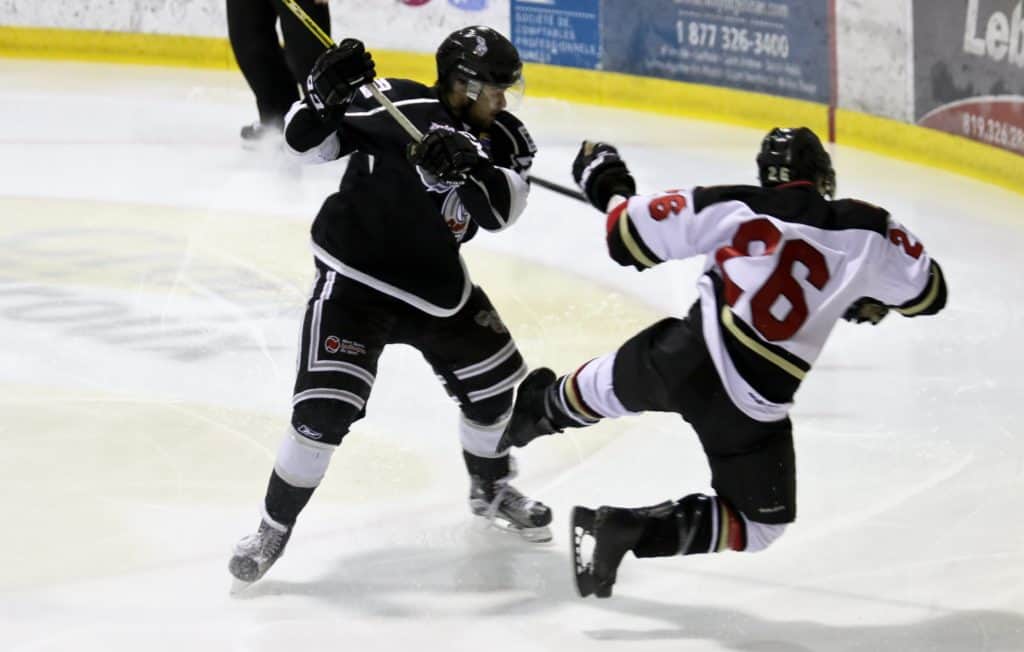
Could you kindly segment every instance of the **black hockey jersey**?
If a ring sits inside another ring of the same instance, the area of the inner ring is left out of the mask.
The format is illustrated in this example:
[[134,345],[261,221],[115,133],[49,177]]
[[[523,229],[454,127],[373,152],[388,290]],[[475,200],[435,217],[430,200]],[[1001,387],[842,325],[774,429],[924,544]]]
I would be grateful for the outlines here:
[[377,79],[375,84],[422,133],[441,126],[469,132],[479,139],[493,164],[479,168],[458,188],[429,182],[406,158],[406,149],[411,139],[369,92],[362,88],[339,122],[328,124],[302,102],[297,103],[286,118],[286,144],[292,152],[315,163],[351,156],[339,190],[325,201],[311,228],[314,256],[339,273],[436,316],[450,316],[460,309],[470,294],[471,282],[458,248],[480,228],[497,232],[511,225],[524,210],[529,188],[526,178],[536,148],[525,127],[512,113],[501,112],[488,132],[476,131],[453,116],[440,100],[437,88],[402,79]]

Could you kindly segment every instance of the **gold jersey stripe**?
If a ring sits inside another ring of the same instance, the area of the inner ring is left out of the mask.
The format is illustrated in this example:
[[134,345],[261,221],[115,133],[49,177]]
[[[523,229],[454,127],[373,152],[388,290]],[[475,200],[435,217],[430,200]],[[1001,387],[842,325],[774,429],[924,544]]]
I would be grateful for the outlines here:
[[723,306],[720,315],[721,321],[728,331],[742,344],[746,347],[792,376],[802,381],[806,372],[791,362],[773,352],[759,342],[751,338],[736,325],[733,319],[733,314],[728,306]]
[[596,420],[603,418],[592,412],[584,403],[578,393],[576,387],[576,374],[575,372],[566,378],[564,382],[565,394],[573,410],[582,415],[587,419]]
[[935,300],[941,287],[942,283],[941,270],[936,266],[932,264],[932,272],[928,291],[924,298],[916,304],[903,308],[896,308],[897,312],[909,317],[917,314],[927,309]]
[[629,221],[628,207],[620,215],[618,221],[618,226],[619,234],[625,246],[634,259],[646,267],[654,267],[657,263],[646,256],[632,235],[628,227]]
[[720,530],[717,546],[715,549],[716,553],[729,549],[730,520],[727,508],[722,504],[721,500],[716,500],[718,511],[719,530]]

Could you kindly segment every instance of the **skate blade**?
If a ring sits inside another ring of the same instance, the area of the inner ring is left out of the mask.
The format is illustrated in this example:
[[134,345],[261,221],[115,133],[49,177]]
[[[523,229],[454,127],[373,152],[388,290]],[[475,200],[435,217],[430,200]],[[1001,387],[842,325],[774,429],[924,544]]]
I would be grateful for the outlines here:
[[229,596],[239,596],[245,594],[248,590],[256,582],[248,582],[233,577],[229,592]]
[[552,533],[549,527],[545,526],[535,527],[523,527],[497,516],[491,519],[487,519],[489,527],[507,534],[514,534],[531,543],[547,543],[552,541],[553,537]]
[[591,561],[584,561],[582,548],[584,537],[593,537],[595,511],[581,506],[574,506],[570,521],[570,540],[573,569],[574,585],[577,593],[582,599],[595,593],[595,583],[591,570]]

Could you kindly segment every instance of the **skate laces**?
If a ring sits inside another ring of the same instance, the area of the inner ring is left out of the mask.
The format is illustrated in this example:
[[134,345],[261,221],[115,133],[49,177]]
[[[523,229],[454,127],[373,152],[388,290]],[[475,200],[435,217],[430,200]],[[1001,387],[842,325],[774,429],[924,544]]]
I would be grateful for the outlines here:
[[286,536],[287,532],[283,532],[270,525],[265,522],[261,522],[257,532],[244,538],[240,544],[241,547],[245,548],[250,552],[269,557],[274,556],[281,548]]
[[527,497],[514,487],[509,484],[507,478],[494,483],[497,490],[495,497],[491,504],[496,506],[495,509],[503,505],[513,509],[529,512],[537,501]]
[[493,520],[501,511],[502,507],[511,512],[522,510],[528,513],[537,502],[525,496],[518,490],[509,484],[510,475],[489,483],[494,492],[493,498],[489,500],[487,508],[482,515],[489,520]]

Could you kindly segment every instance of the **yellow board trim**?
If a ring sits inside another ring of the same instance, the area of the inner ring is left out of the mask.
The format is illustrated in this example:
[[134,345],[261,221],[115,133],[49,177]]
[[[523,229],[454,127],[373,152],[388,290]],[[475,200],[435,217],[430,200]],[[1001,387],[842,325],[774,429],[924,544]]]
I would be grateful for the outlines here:
[[755,353],[797,379],[802,381],[805,376],[805,371],[782,357],[773,352],[759,342],[751,338],[735,324],[732,312],[728,306],[723,306],[720,315],[722,323],[731,334],[742,344]]
[[952,134],[880,117],[840,109],[837,113],[837,142],[926,166],[942,169],[997,185],[1024,194],[1024,157],[1005,150]]
[[[828,110],[826,105],[745,91],[614,73],[527,63],[525,70],[529,92],[534,96],[734,124],[764,130],[777,125],[805,125],[822,134],[828,130]],[[0,26],[0,56],[224,69],[238,68],[226,38]],[[889,119],[841,109],[836,114],[837,142],[957,173],[1024,194],[1024,157],[961,137]],[[373,54],[379,68],[389,76],[412,78],[428,84],[435,80],[433,55],[375,50]]]
[[38,28],[0,27],[0,56],[23,58],[64,60],[227,69],[237,67],[227,39],[190,36]]

